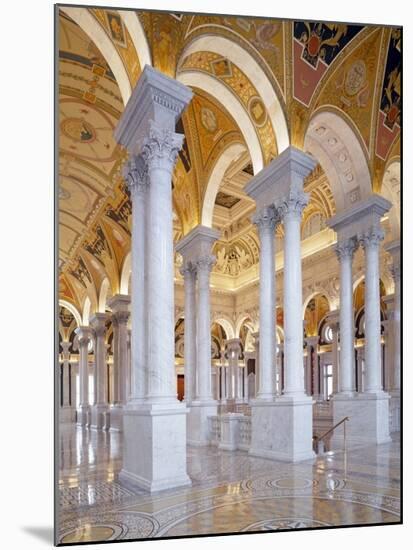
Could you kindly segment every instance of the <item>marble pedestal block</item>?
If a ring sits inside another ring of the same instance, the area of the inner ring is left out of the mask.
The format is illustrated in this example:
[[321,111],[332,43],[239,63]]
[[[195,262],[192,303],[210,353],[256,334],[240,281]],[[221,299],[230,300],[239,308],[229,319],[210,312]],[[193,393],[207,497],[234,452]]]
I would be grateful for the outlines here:
[[59,409],[59,422],[62,423],[70,423],[75,422],[76,412],[74,408],[70,406],[64,406]]
[[186,455],[186,422],[187,408],[181,403],[167,403],[163,404],[146,404],[138,405],[133,408],[125,408],[123,417],[124,431],[123,465],[120,474],[120,479],[151,492],[191,485],[191,481],[187,474]]
[[90,407],[89,405],[82,405],[77,409],[76,413],[77,419],[77,425],[84,427],[89,427],[90,423],[90,418],[91,414]]
[[191,403],[187,419],[187,437],[189,445],[200,446],[206,446],[210,445],[210,438],[208,417],[217,415],[217,402],[212,400],[210,401],[194,401]]
[[[346,424],[346,447],[348,448],[360,446],[373,445],[390,442],[389,429],[389,402],[390,396],[384,392],[376,393],[364,393],[358,394],[353,397],[345,396],[338,394],[333,397],[332,402],[333,424],[337,423],[347,416],[349,420]],[[331,439],[330,448],[332,450],[343,449],[344,443],[343,428],[339,427],[335,431]]]
[[291,462],[296,462],[313,459],[315,455],[312,446],[312,435],[313,431],[312,420],[312,412],[313,402],[311,398],[305,397],[294,400],[288,397],[283,396],[271,401],[257,400],[251,401],[251,409],[252,423],[250,455],[282,461]]
[[389,411],[390,419],[390,432],[392,433],[400,431],[400,413],[401,415],[400,406],[400,393],[398,390],[390,391]]
[[105,429],[106,423],[106,413],[108,410],[108,406],[103,404],[104,405],[93,405],[91,412],[91,428],[96,429]]
[[114,404],[110,409],[110,431],[123,432],[123,422],[124,410],[124,406],[119,404]]
[[221,440],[218,446],[221,449],[230,451],[238,449],[239,443],[239,418],[243,418],[243,414],[239,413],[229,413],[221,415],[220,419],[221,425]]

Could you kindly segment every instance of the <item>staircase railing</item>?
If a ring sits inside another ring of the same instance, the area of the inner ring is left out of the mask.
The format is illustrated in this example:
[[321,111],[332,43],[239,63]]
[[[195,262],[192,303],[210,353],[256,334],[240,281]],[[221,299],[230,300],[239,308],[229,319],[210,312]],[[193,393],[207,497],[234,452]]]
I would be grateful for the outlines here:
[[314,435],[313,440],[318,451],[318,446],[321,441],[325,441],[323,440],[338,427],[342,424],[344,429],[343,433],[344,441],[344,452],[346,455],[346,422],[350,420],[351,419],[347,416],[346,416],[332,427],[320,436]]

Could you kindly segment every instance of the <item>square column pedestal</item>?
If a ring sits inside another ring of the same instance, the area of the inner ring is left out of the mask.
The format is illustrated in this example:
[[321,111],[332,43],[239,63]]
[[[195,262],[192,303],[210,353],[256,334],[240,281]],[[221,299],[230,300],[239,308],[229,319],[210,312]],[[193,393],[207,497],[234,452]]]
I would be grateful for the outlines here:
[[209,401],[195,401],[191,402],[187,419],[187,437],[189,445],[198,446],[207,446],[211,444],[209,430],[208,417],[217,415],[217,402],[213,400]]
[[90,426],[91,414],[91,407],[88,405],[81,405],[81,406],[77,408],[76,415],[77,421],[77,425],[84,427],[88,427]]
[[179,403],[151,404],[134,405],[134,408],[125,407],[123,414],[124,448],[123,453],[123,466],[119,476],[122,481],[131,483],[151,492],[191,485],[191,481],[186,472],[186,416],[188,411],[184,404]]
[[250,455],[276,460],[290,462],[296,462],[313,459],[315,455],[312,444],[312,412],[313,402],[311,398],[303,397],[298,400],[294,400],[286,396],[282,396],[273,401],[257,400],[251,401],[251,408],[252,422]]
[[390,391],[389,413],[390,423],[390,431],[391,433],[400,431],[400,393],[398,390]]
[[113,404],[110,409],[110,431],[122,432],[123,428],[124,406],[120,404]]
[[[341,421],[345,417],[349,417],[349,421],[346,424],[346,448],[361,446],[372,445],[391,442],[389,431],[389,403],[390,395],[384,392],[378,393],[363,393],[350,397],[337,394],[333,396],[332,401],[333,423],[335,424]],[[335,432],[331,440],[330,446],[332,450],[344,449],[344,443],[343,428],[339,427]]]
[[108,412],[109,408],[107,405],[104,404],[100,405],[96,405],[92,406],[91,413],[91,426],[89,426],[93,429],[104,429],[106,425],[106,413]]

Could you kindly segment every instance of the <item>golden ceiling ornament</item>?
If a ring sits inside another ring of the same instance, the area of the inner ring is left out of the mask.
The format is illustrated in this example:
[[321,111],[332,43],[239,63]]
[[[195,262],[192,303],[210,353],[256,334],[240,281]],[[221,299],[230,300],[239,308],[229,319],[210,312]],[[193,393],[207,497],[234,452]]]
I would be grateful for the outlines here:
[[62,121],[61,126],[61,130],[64,135],[69,138],[76,142],[81,143],[92,143],[96,138],[96,132],[93,126],[82,117],[68,117]]

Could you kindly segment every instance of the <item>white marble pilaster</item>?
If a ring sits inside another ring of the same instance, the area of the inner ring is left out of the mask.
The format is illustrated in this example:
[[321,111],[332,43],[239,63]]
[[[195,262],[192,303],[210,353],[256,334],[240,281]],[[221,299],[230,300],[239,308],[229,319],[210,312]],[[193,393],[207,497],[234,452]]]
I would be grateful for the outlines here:
[[90,319],[90,323],[94,331],[95,341],[95,376],[96,402],[93,406],[91,412],[91,427],[95,429],[103,429],[105,422],[105,414],[108,410],[107,395],[107,376],[105,340],[106,330],[106,323],[109,316],[105,313],[97,313]]
[[[69,392],[71,385],[71,378],[70,355],[71,342],[66,341],[62,341],[61,344],[63,352],[62,353],[63,362],[62,364],[63,374],[62,379],[63,389],[62,387],[63,395],[63,402],[62,407],[59,408],[59,422],[66,423],[73,422],[75,416],[74,409],[71,405]],[[72,389],[73,392],[73,386]]]
[[231,394],[229,394],[228,399],[235,403],[241,402],[240,393],[239,361],[239,358],[242,350],[241,345],[241,340],[238,338],[234,338],[226,341],[226,348],[227,350],[229,375],[231,380],[230,386],[231,390]]
[[185,377],[184,388],[184,397],[188,407],[195,397],[196,390],[195,386],[196,364],[196,270],[190,261],[181,267],[181,273],[184,279],[185,300],[184,323],[184,373]]
[[79,407],[77,411],[77,423],[83,427],[88,427],[90,424],[90,410],[91,410],[89,402],[89,373],[88,354],[89,352],[88,347],[93,337],[93,332],[91,328],[87,326],[82,326],[75,329],[77,337],[79,349],[79,366],[80,388],[80,396]]

